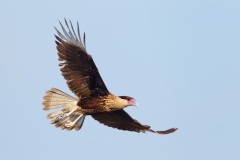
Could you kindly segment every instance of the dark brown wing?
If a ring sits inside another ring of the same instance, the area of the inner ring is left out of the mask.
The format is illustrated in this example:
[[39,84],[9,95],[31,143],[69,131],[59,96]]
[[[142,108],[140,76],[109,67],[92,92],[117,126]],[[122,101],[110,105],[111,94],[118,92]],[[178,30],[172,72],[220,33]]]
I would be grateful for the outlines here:
[[129,114],[122,109],[117,111],[93,114],[92,117],[96,120],[105,125],[122,130],[132,131],[137,132],[143,132],[147,131],[159,134],[168,134],[176,131],[177,130],[176,128],[172,128],[165,131],[155,131],[150,128],[150,126],[144,125],[140,123],[136,120],[132,118]]
[[71,21],[70,20],[71,30],[65,18],[65,22],[68,29],[68,33],[64,28],[60,21],[60,23],[63,31],[63,35],[56,29],[58,36],[55,35],[57,41],[56,41],[59,58],[59,60],[64,62],[60,63],[62,74],[67,81],[67,83],[71,91],[73,92],[80,98],[100,96],[106,96],[109,92],[103,81],[93,60],[91,56],[87,53],[85,45],[85,33],[84,36],[84,44],[82,43],[80,35],[79,25],[77,24],[77,36],[73,28]]

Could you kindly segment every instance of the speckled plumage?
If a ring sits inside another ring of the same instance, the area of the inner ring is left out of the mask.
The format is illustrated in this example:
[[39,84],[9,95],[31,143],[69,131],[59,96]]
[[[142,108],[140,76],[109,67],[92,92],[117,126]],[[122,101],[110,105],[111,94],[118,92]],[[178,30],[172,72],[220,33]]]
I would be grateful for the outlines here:
[[69,88],[78,98],[75,98],[55,88],[53,88],[46,92],[46,96],[44,96],[44,110],[61,109],[48,114],[46,118],[52,119],[51,123],[62,129],[72,130],[73,129],[80,130],[84,122],[85,116],[90,115],[96,120],[105,125],[122,130],[138,132],[143,132],[147,131],[159,134],[168,134],[176,131],[176,127],[165,131],[155,131],[150,128],[151,127],[140,123],[124,111],[123,108],[132,105],[137,105],[135,100],[131,97],[127,96],[116,96],[109,92],[100,75],[91,55],[88,54],[86,48],[86,39],[84,33],[83,43],[81,39],[79,26],[77,23],[77,33],[76,33],[70,20],[69,23],[65,20],[67,31],[60,22],[63,33],[56,29],[58,35],[55,35],[56,39],[56,42],[60,64],[59,65],[63,76],[66,80]]

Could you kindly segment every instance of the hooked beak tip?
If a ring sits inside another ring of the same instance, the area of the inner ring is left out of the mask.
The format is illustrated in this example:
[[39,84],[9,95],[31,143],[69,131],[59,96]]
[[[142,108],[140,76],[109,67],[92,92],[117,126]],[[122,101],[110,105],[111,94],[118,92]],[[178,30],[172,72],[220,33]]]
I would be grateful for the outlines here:
[[138,103],[137,103],[133,106],[138,107]]

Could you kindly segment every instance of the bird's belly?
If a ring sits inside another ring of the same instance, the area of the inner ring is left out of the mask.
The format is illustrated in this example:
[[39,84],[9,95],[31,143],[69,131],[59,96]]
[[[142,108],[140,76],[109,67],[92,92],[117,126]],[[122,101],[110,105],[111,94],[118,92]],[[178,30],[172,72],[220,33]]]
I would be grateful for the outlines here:
[[117,109],[111,108],[107,106],[97,106],[89,108],[89,106],[87,107],[83,107],[85,108],[79,107],[77,110],[77,112],[82,113],[80,114],[90,115],[98,113],[109,112],[114,111],[119,109]]
[[86,111],[86,114],[91,114],[103,112],[109,112],[119,110],[125,107],[121,105],[122,104],[118,102],[120,98],[117,97],[113,95],[107,95],[109,96],[95,97],[90,98],[82,99],[78,102],[78,107],[79,105],[81,109]]

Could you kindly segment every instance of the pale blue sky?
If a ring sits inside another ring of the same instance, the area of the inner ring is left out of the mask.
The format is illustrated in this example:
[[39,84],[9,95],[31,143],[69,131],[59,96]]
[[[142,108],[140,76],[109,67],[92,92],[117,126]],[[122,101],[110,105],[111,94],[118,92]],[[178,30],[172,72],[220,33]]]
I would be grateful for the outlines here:
[[[240,1],[228,0],[203,0],[199,1],[181,0],[118,1],[94,0],[84,1],[80,0],[72,1],[55,0],[49,1],[32,0],[26,1],[12,0],[14,1],[2,1],[0,8],[0,49],[0,64],[1,68],[0,89],[1,114],[0,119],[0,160],[47,160],[54,159],[63,160],[70,159],[129,160],[136,159],[140,160],[149,159],[174,160],[240,160],[240,58]],[[117,95],[127,95],[136,98],[139,104],[138,108],[130,107],[125,110],[134,118],[145,124],[151,125],[153,129],[162,130],[178,126],[178,131],[172,134],[163,136],[149,133],[141,134],[121,131],[104,126],[95,121],[91,117],[87,117],[82,130],[68,132],[55,128],[46,118],[46,112],[42,110],[42,98],[47,90],[53,86],[71,94],[59,70],[54,39],[55,30],[53,26],[59,27],[58,20],[62,21],[64,17],[71,19],[74,24],[78,21],[82,31],[86,31],[87,39],[87,50],[92,55],[109,90]]]

